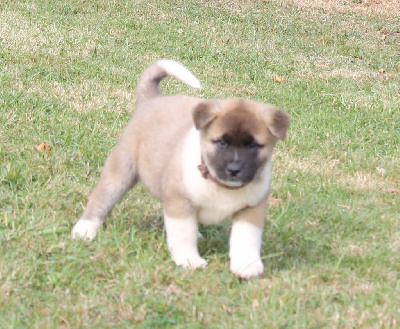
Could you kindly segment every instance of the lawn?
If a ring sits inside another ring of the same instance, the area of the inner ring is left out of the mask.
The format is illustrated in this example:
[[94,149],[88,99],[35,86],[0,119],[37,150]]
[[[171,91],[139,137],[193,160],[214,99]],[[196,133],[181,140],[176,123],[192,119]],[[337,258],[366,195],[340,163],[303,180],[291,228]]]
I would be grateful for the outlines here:
[[[400,4],[397,0],[298,0],[242,1],[220,0],[201,1],[77,0],[2,0],[0,9],[0,328],[399,328],[400,322]],[[116,206],[105,227],[92,243],[70,240],[70,230],[81,213],[90,192],[98,180],[104,161],[135,108],[135,87],[142,70],[159,58],[175,59],[187,66],[202,81],[202,91],[193,90],[172,79],[163,82],[162,89],[165,94],[183,93],[208,98],[242,97],[276,105],[292,116],[287,140],[279,144],[275,153],[272,191],[266,215],[262,255],[266,273],[258,279],[243,281],[230,274],[228,254],[229,221],[221,225],[200,228],[204,237],[199,244],[200,253],[209,261],[205,269],[190,271],[175,266],[167,252],[160,204],[139,184]],[[51,149],[36,150],[45,141]]]

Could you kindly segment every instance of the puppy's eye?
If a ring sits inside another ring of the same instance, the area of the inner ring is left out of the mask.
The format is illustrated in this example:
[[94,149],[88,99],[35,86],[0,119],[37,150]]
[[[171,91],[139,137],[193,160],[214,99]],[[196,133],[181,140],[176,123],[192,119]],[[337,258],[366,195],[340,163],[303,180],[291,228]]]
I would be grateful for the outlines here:
[[222,139],[215,140],[214,143],[220,148],[226,148],[228,146],[228,142],[225,139],[221,138]]
[[250,150],[256,150],[262,147],[261,145],[256,142],[257,141],[252,140],[251,142],[245,144],[245,147]]

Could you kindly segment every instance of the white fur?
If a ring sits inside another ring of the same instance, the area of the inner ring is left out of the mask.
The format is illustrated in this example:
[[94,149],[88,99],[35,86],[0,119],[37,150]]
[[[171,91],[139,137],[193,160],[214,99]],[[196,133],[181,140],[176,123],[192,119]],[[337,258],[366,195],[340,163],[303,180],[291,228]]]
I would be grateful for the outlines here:
[[172,258],[178,266],[182,266],[188,268],[197,268],[206,266],[207,262],[199,255],[197,246],[198,232],[198,224],[195,218],[176,218],[170,217],[164,214],[164,219],[167,236],[167,243]]
[[262,179],[250,183],[242,188],[234,190],[226,189],[218,186],[213,182],[203,178],[197,167],[201,162],[200,134],[194,127],[188,134],[183,153],[184,170],[183,181],[188,192],[191,200],[199,209],[197,220],[203,224],[215,224],[229,218],[232,214],[245,207],[255,205],[267,194],[270,184],[270,175],[272,167],[271,161],[266,165],[261,174]]
[[230,240],[230,250],[229,254],[230,258],[230,268],[233,273],[245,279],[259,276],[263,273],[264,267],[260,258],[260,254],[262,241],[262,227],[258,227],[244,220],[240,221],[239,220],[233,222]]
[[[187,137],[183,153],[183,160],[184,176],[183,181],[188,192],[191,200],[199,209],[197,216],[197,220],[204,224],[211,224],[220,222],[230,217],[236,212],[241,209],[248,206],[254,206],[263,199],[268,192],[270,185],[270,179],[272,167],[271,161],[264,167],[259,179],[250,183],[242,188],[235,190],[231,190],[220,187],[209,180],[203,178],[197,167],[201,162],[200,133],[193,128]],[[233,273],[245,279],[259,276],[263,273],[264,267],[260,257],[262,234],[262,227],[258,227],[244,220],[234,220],[230,240],[230,268]]]
[[161,60],[157,62],[157,64],[164,68],[169,77],[170,76],[173,77],[194,88],[199,89],[201,88],[201,84],[200,82],[186,67],[179,63],[175,61],[171,60]]
[[96,236],[97,230],[101,225],[101,221],[94,219],[86,219],[82,218],[78,220],[78,221],[73,227],[71,235],[72,239],[81,238],[89,240],[92,240]]

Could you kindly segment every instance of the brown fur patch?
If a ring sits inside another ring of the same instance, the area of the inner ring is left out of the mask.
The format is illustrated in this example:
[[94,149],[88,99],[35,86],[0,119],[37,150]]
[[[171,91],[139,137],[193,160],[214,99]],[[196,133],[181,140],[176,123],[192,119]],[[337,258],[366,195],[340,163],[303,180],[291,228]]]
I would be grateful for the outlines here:
[[217,124],[219,129],[224,132],[229,132],[233,139],[232,144],[239,144],[243,141],[240,139],[246,138],[246,136],[260,135],[264,135],[267,133],[265,125],[258,121],[254,113],[248,110],[245,103],[242,101],[240,101],[237,107],[229,110],[219,116],[219,119]]
[[214,102],[208,101],[204,101],[199,104],[194,108],[193,115],[193,119],[196,129],[201,129],[205,127],[214,120],[218,112],[218,107]]
[[264,114],[268,127],[271,132],[277,139],[281,140],[285,140],[287,130],[289,126],[290,121],[290,117],[279,109],[275,107],[270,105],[266,105],[264,109]]

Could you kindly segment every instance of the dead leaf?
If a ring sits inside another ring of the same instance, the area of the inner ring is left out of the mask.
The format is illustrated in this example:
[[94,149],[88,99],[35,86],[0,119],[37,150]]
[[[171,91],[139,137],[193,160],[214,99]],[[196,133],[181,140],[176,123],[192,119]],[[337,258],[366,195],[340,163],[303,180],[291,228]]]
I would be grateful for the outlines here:
[[226,41],[219,39],[217,39],[217,43],[222,44],[229,44],[230,40],[231,39],[227,39]]
[[379,73],[384,74],[386,73],[386,70],[383,68],[382,68],[378,70]]
[[275,82],[282,83],[284,82],[285,78],[286,77],[282,76],[273,75],[273,78]]
[[396,193],[400,194],[400,189],[390,188],[385,192],[390,193]]
[[283,200],[281,198],[277,198],[271,197],[268,199],[268,203],[270,207],[275,207],[282,203]]
[[43,151],[41,150],[50,151],[50,146],[45,142],[42,143],[36,147],[37,151]]

